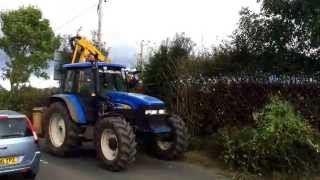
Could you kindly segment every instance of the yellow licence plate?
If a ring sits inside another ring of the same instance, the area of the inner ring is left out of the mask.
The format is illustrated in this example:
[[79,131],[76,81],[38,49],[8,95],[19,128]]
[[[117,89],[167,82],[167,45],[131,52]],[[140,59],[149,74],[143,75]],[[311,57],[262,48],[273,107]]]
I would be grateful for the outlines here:
[[0,165],[13,165],[17,164],[17,158],[15,157],[8,157],[6,158],[0,158]]

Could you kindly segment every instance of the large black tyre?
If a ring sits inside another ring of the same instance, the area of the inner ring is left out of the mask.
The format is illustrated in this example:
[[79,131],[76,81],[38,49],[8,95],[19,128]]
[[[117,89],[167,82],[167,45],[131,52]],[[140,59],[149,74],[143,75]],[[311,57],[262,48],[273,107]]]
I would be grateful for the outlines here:
[[[164,138],[164,139],[160,137],[154,137],[152,142],[151,143],[151,149],[153,154],[160,159],[165,160],[174,160],[182,158],[187,149],[188,146],[189,136],[187,128],[184,122],[179,116],[173,115],[172,116],[168,118],[168,122],[171,127],[173,131],[169,137]],[[165,142],[169,144],[165,147],[161,147],[164,146],[159,144]]]
[[[73,122],[72,121],[67,108],[62,102],[56,102],[52,104],[51,104],[47,111],[45,115],[45,120],[44,124],[45,130],[45,136],[47,148],[47,150],[51,153],[55,155],[62,156],[70,155],[73,152],[79,147],[81,140],[80,142],[79,134],[80,128]],[[61,142],[57,143],[56,140],[57,139],[55,135],[53,135],[53,132],[55,132],[55,127],[54,129],[53,123],[56,121],[55,118],[60,118],[59,123],[62,123],[61,127],[56,127],[59,129],[56,131],[64,131],[65,136],[60,139],[64,139]],[[63,125],[64,123],[64,127],[62,127]]]
[[95,135],[97,155],[101,165],[105,168],[112,171],[118,171],[125,170],[129,165],[135,161],[136,153],[136,144],[134,131],[130,125],[124,118],[120,117],[106,117],[106,118],[99,120],[96,125]]

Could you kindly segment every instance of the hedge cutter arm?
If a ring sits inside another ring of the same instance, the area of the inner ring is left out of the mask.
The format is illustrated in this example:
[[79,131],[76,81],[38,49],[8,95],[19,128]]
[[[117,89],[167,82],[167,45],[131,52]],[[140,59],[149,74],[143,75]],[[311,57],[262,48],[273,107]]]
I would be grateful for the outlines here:
[[76,63],[76,59],[78,52],[80,52],[80,56],[79,61],[81,63],[88,61],[86,60],[93,61],[98,61],[110,63],[111,61],[111,59],[106,57],[93,43],[85,38],[80,36],[77,36],[70,39],[70,43],[72,47],[73,51],[72,64],[75,63]]

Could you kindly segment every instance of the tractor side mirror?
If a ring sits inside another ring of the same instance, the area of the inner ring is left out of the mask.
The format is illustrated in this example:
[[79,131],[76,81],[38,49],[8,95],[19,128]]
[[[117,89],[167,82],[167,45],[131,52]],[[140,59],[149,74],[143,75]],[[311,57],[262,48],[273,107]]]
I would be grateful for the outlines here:
[[133,89],[139,85],[139,79],[137,79],[137,78],[133,76],[134,77],[129,77],[127,81],[128,87],[129,89]]
[[142,92],[138,89],[141,89],[142,85],[142,80],[141,82],[140,75],[141,71],[131,70],[125,70],[126,82],[128,90],[132,92]]

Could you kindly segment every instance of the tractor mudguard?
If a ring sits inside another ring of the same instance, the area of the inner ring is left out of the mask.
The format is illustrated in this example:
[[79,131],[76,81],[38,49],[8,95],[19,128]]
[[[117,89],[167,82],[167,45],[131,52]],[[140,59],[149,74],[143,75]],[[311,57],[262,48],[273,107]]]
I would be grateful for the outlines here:
[[68,94],[58,94],[50,97],[50,102],[52,102],[61,101],[65,103],[67,107],[72,120],[76,123],[79,124],[87,124],[86,114],[84,109],[79,99],[76,95]]

